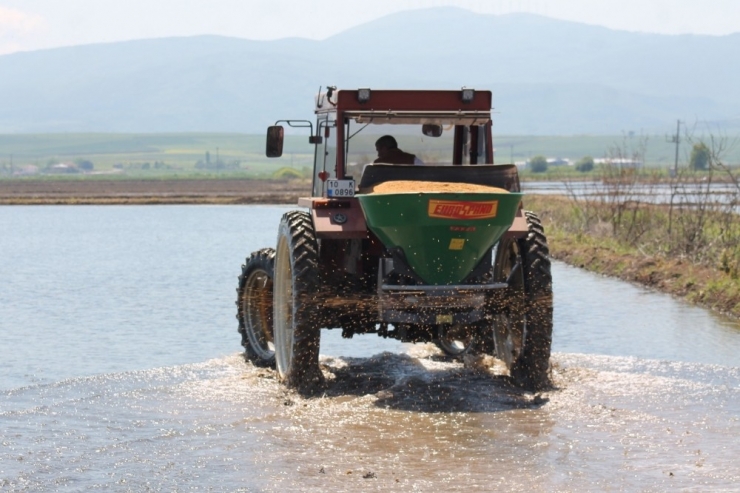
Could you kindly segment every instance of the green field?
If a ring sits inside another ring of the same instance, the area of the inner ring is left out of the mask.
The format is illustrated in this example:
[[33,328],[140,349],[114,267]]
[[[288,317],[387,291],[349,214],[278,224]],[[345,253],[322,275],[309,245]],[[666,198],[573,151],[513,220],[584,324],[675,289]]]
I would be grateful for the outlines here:
[[[52,171],[54,165],[86,161],[92,165],[93,173],[143,177],[238,175],[243,176],[266,177],[285,167],[307,173],[312,166],[314,150],[307,142],[307,136],[286,136],[283,158],[269,160],[264,156],[265,135],[192,133],[132,134],[54,134],[0,135],[0,177],[35,172],[40,174]],[[675,145],[662,136],[494,136],[496,163],[522,162],[536,155],[565,158],[575,161],[586,155],[596,158],[620,155],[628,157],[644,148],[645,166],[665,169],[674,165]],[[735,146],[724,155],[726,162],[734,165],[740,162],[740,146]],[[679,165],[686,165],[691,146],[684,140],[679,150]]]
[[139,176],[231,174],[235,173],[258,176],[270,174],[280,167],[291,166],[298,169],[311,166],[313,158],[312,150],[305,144],[301,152],[294,151],[293,139],[289,138],[286,144],[286,157],[278,163],[269,162],[264,155],[264,136],[236,134],[33,134],[29,135],[0,135],[0,170],[8,171],[12,164],[14,170],[32,167],[45,171],[56,164],[89,161],[95,173],[113,173]]

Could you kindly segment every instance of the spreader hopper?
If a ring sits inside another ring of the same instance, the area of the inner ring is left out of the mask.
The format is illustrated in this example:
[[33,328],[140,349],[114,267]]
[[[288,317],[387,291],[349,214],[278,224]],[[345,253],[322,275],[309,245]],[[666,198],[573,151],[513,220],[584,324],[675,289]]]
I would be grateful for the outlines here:
[[429,285],[452,285],[461,283],[471,272],[489,250],[511,226],[520,204],[522,193],[378,193],[358,195],[369,229],[379,238],[387,249],[400,248],[413,271]]

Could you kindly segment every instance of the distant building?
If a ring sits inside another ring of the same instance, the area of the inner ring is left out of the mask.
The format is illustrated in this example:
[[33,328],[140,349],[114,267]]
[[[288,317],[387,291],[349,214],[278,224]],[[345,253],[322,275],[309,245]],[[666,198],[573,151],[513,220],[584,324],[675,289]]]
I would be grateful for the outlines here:
[[[546,158],[547,163],[549,168],[551,165],[552,167],[563,166],[569,166],[573,165],[570,159],[557,157],[558,158]],[[520,161],[513,163],[519,166],[528,166],[530,162],[529,160],[525,161]]]
[[572,165],[572,163],[569,159],[565,158],[561,158],[557,157],[559,158],[547,158],[548,167],[549,166],[568,166]]
[[643,167],[643,162],[638,160],[634,160],[625,158],[601,158],[597,159],[593,159],[595,164],[599,164],[617,167],[627,169],[637,169]]
[[26,176],[35,175],[39,173],[38,167],[34,165],[23,165],[19,166],[15,166],[13,169],[13,176]]
[[57,174],[78,173],[79,171],[78,167],[72,163],[59,163],[51,166],[48,170],[49,173]]

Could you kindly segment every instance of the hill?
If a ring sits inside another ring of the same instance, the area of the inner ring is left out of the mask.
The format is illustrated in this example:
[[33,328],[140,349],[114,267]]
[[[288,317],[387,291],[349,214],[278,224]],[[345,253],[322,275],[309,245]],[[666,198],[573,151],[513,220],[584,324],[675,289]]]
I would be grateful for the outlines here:
[[495,127],[498,134],[617,134],[628,131],[671,132],[677,119],[719,121],[731,126],[740,124],[740,66],[731,62],[740,50],[740,33],[724,36],[673,36],[619,31],[527,14],[487,15],[448,7],[396,13],[320,41],[297,39],[262,41],[211,36],[155,39],[54,49],[0,56],[0,133],[41,132],[263,132],[265,126],[280,118],[308,118],[311,114],[311,99],[319,86],[407,88],[457,88],[462,86],[488,88],[494,90]]

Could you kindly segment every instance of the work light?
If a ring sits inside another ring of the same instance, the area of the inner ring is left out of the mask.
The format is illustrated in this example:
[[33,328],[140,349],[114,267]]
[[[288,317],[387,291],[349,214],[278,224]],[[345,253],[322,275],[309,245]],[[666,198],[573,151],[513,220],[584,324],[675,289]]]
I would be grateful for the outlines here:
[[359,90],[358,88],[357,96],[358,102],[362,103],[366,103],[370,98],[371,90],[368,88],[360,88]]

